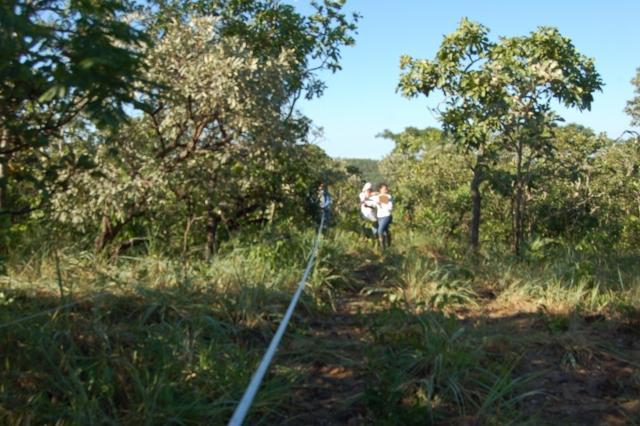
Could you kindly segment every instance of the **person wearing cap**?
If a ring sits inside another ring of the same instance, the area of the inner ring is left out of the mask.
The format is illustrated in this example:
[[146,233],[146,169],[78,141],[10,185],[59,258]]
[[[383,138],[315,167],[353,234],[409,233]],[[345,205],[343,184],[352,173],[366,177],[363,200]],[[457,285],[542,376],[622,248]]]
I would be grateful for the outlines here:
[[371,182],[366,182],[363,187],[361,193],[359,194],[360,204],[360,210],[363,217],[367,222],[367,228],[370,229],[373,236],[377,236],[378,222],[376,211],[376,203],[370,198],[374,195],[372,191],[372,186]]

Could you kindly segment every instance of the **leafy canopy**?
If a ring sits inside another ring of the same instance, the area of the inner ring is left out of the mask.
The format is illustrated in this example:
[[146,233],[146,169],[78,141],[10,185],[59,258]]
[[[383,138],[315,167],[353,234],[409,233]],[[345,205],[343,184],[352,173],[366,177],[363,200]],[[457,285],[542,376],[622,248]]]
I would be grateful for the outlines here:
[[631,99],[627,104],[625,111],[630,115],[632,120],[631,123],[634,126],[640,126],[640,68],[638,68],[635,76],[631,82],[634,87],[634,91],[636,96]]
[[422,94],[428,97],[437,91],[444,95],[443,108],[437,108],[444,130],[469,149],[477,150],[489,146],[495,134],[506,133],[533,122],[537,115],[544,115],[549,113],[552,100],[558,100],[567,106],[588,109],[593,101],[593,92],[600,89],[602,84],[592,60],[579,53],[568,38],[562,36],[556,28],[542,27],[527,36],[517,37],[502,37],[497,42],[489,40],[489,28],[464,18],[454,32],[445,36],[433,60],[415,59],[406,55],[400,58],[401,72],[399,88],[406,97],[413,97]]

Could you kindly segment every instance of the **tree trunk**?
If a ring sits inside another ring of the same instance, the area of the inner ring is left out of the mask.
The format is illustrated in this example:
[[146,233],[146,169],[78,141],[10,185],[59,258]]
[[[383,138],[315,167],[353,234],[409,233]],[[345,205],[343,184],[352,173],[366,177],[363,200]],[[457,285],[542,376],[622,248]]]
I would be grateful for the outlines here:
[[110,240],[111,241],[113,238],[113,229],[110,218],[105,215],[102,219],[99,233],[95,241],[95,249],[96,253],[102,252]]
[[524,198],[522,189],[517,186],[514,190],[515,192],[512,201],[512,225],[511,248],[514,255],[520,256],[522,251],[522,246],[524,239]]
[[197,219],[196,215],[191,214],[188,218],[186,223],[185,230],[183,234],[183,243],[182,256],[186,256],[189,247],[188,245],[189,237],[192,225]]
[[276,209],[276,203],[277,202],[273,201],[270,206],[269,217],[268,221],[269,225],[272,225],[274,221],[275,217]]
[[524,186],[522,168],[523,145],[521,141],[518,140],[516,154],[516,172],[514,194],[514,199],[512,203],[512,251],[517,256],[521,255],[524,230]]
[[[7,155],[3,153],[8,147],[8,140],[9,136],[6,128],[2,127],[0,129],[0,157],[0,213],[2,212],[7,209],[8,166],[8,160]],[[4,272],[4,260],[8,253],[8,246],[5,244],[6,238],[0,238],[0,271]],[[0,232],[3,233],[11,228],[11,217],[0,214]]]
[[114,225],[108,215],[104,215],[101,222],[100,231],[95,240],[95,249],[97,253],[103,251],[107,246],[110,243],[117,237],[127,224],[136,218],[142,216],[145,212],[145,210],[139,208],[137,205],[122,221],[118,222]]
[[112,254],[112,258],[116,258],[129,249],[135,246],[148,242],[148,238],[144,237],[135,237],[129,239],[122,242],[114,249]]
[[473,178],[471,182],[470,189],[472,205],[472,213],[470,227],[470,237],[469,242],[471,251],[475,253],[479,250],[479,241],[481,217],[481,201],[480,185],[482,181],[481,165],[477,162],[473,170]]
[[207,207],[206,237],[205,256],[206,261],[210,261],[217,250],[216,241],[217,229],[219,222],[219,217],[214,213],[212,205],[208,204]]
[[102,251],[118,236],[127,223],[128,223],[135,217],[139,214],[133,214],[121,222],[119,222],[114,225],[109,217],[105,215],[102,219],[100,228],[100,232],[95,241],[95,248],[97,253]]

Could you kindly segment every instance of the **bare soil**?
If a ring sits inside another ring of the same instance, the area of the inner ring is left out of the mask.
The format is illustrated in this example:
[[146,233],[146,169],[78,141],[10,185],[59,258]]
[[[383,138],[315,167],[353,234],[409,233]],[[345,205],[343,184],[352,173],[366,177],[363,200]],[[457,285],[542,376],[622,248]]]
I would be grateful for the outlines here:
[[290,425],[322,425],[320,426],[370,424],[371,420],[366,417],[367,411],[362,398],[365,387],[365,376],[364,359],[367,347],[371,344],[370,335],[368,331],[368,316],[380,308],[380,304],[374,302],[362,291],[366,284],[374,282],[379,275],[379,265],[370,261],[352,273],[354,285],[343,289],[335,307],[335,311],[323,318],[317,318],[308,324],[310,329],[308,340],[295,339],[300,346],[313,345],[308,349],[318,355],[317,348],[321,348],[321,355],[310,358],[307,364],[298,366],[306,373],[304,381],[295,389],[291,403],[300,414],[292,416],[285,424]]

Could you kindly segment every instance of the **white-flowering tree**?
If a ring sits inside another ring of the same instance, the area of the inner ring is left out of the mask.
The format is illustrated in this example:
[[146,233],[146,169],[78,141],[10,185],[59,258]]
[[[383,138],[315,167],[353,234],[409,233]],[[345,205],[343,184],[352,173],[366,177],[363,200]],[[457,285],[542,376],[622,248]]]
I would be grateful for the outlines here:
[[[96,164],[93,174],[74,174],[67,191],[58,195],[54,201],[54,209],[61,220],[90,229],[100,224],[94,246],[100,252],[124,230],[137,222],[161,219],[168,223],[166,213],[180,212],[172,221],[185,223],[185,242],[194,220],[206,221],[208,257],[214,250],[218,224],[223,220],[229,225],[245,216],[263,213],[265,206],[281,205],[292,180],[298,182],[301,174],[314,175],[313,170],[303,169],[288,157],[299,152],[297,144],[306,138],[309,122],[294,110],[295,101],[305,86],[301,84],[310,74],[306,62],[301,65],[300,52],[292,46],[282,45],[277,48],[257,49],[251,38],[229,30],[223,17],[188,15],[162,22],[159,38],[145,53],[146,74],[139,87],[140,99],[147,107],[142,114],[101,143],[84,146]],[[132,238],[120,243],[120,247],[127,247],[142,239]]]

